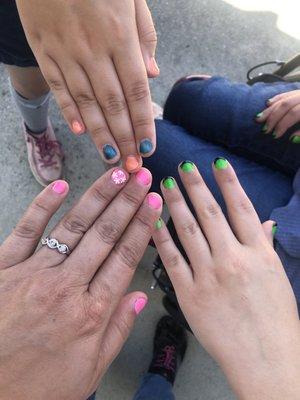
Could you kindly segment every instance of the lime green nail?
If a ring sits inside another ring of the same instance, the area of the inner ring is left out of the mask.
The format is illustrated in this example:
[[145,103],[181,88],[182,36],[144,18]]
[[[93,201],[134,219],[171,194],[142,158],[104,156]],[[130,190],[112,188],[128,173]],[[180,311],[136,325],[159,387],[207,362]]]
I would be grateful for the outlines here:
[[169,189],[169,190],[174,188],[175,186],[175,181],[173,177],[168,177],[164,179],[163,180],[163,184],[164,188]]
[[155,226],[156,229],[159,230],[162,228],[163,224],[163,220],[160,218],[159,218],[156,223]]
[[261,130],[263,133],[267,133],[268,129],[268,125],[266,124],[265,123]]
[[277,223],[275,223],[272,228],[272,235],[275,236],[277,232],[278,228],[278,227]]
[[180,164],[180,166],[181,170],[186,173],[189,173],[194,171],[195,167],[194,163],[190,161],[185,161]]
[[214,162],[215,168],[219,170],[223,170],[227,168],[229,163],[228,162],[225,158],[217,157],[219,158],[216,158]]
[[292,140],[292,143],[296,144],[300,144],[300,136],[296,136],[292,137],[291,142]]
[[277,137],[277,135],[275,131],[274,132],[273,130],[272,137],[276,139]]
[[256,117],[258,119],[262,118],[263,116],[263,112],[261,112],[257,114]]

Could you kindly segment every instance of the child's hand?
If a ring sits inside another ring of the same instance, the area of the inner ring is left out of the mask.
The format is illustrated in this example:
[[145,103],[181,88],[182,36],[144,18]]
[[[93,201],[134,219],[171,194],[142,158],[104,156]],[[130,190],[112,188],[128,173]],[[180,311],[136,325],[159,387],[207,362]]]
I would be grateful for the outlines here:
[[[272,134],[274,138],[279,138],[283,136],[289,128],[300,122],[300,90],[296,90],[281,94],[280,94],[268,100],[268,108],[267,108],[256,116],[256,121],[264,125],[262,127],[262,132],[266,134]],[[293,133],[290,139],[294,144],[300,144],[300,130]]]

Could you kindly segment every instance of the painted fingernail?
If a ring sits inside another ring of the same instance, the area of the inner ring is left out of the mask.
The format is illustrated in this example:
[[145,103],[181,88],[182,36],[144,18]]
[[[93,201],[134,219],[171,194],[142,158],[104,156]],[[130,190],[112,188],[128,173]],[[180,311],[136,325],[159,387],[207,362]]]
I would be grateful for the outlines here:
[[107,144],[103,146],[103,152],[104,156],[107,160],[111,160],[115,158],[117,155],[118,154],[116,150],[113,146]]
[[150,60],[150,68],[152,73],[155,74],[159,74],[160,72],[160,70],[154,57],[153,56]]
[[125,163],[126,168],[128,172],[134,172],[139,166],[140,165],[139,160],[136,156],[128,156]]
[[145,139],[140,142],[140,152],[141,154],[145,154],[150,153],[153,149],[153,145],[151,140],[149,139]]
[[268,125],[266,124],[265,123],[261,130],[262,133],[267,133],[268,129]]
[[183,161],[180,165],[181,170],[186,173],[188,173],[193,172],[195,168],[195,164],[193,162],[186,160],[188,161]]
[[275,140],[277,137],[277,135],[275,129],[272,133],[272,136]]
[[268,99],[266,102],[267,106],[270,106],[272,104],[273,100],[274,99]]
[[225,158],[219,157],[214,160],[214,165],[217,170],[223,170],[227,168],[229,164],[227,160]]
[[65,193],[65,192],[67,188],[67,183],[64,181],[57,181],[53,184],[52,189],[53,191],[58,194],[62,194]]
[[76,134],[80,134],[84,132],[84,128],[82,124],[78,121],[73,121],[72,126],[72,131]]
[[118,168],[113,171],[111,177],[112,181],[117,185],[119,185],[124,184],[127,180],[127,176],[125,172],[121,169]]
[[136,178],[138,182],[144,186],[148,186],[151,182],[151,175],[149,171],[144,169],[143,169],[136,173]]
[[138,315],[142,312],[146,305],[147,305],[148,301],[146,298],[139,298],[135,301],[134,305],[134,309],[137,316]]
[[163,222],[162,218],[160,218],[156,221],[155,225],[155,229],[157,230],[160,230],[163,226]]
[[272,235],[275,236],[277,232],[278,228],[278,224],[276,223],[274,223],[272,229]]
[[261,112],[256,115],[256,119],[259,119],[263,117],[263,112]]
[[291,138],[291,142],[295,144],[300,144],[300,136],[295,136]]
[[161,208],[162,204],[162,200],[160,196],[156,194],[149,194],[147,197],[148,205],[153,209],[157,210]]
[[170,189],[168,190],[175,188],[175,179],[172,177],[167,177],[165,178],[164,178],[162,182],[165,189]]

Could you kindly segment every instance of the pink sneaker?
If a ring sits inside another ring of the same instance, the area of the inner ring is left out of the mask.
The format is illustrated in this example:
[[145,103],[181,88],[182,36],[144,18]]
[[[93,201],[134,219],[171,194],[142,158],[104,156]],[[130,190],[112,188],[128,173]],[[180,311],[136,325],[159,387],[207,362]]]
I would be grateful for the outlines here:
[[32,172],[36,180],[44,187],[56,180],[61,179],[62,175],[63,163],[64,156],[61,148],[61,144],[57,141],[50,120],[48,120],[48,126],[45,132],[37,135],[29,134],[23,122],[23,128],[27,147],[29,164]]

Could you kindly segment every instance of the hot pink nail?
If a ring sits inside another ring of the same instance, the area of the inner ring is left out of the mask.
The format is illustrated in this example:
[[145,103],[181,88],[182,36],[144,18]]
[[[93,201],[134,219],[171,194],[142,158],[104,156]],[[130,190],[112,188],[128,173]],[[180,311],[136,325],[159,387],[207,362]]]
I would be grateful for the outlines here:
[[156,210],[160,209],[162,205],[162,201],[160,196],[156,194],[149,194],[147,197],[148,204],[151,208]]
[[62,194],[65,193],[65,192],[67,188],[67,183],[64,181],[57,181],[53,184],[52,189],[53,191],[58,194]]
[[111,177],[112,181],[116,184],[119,185],[124,184],[127,180],[127,176],[125,172],[121,169],[115,169],[112,174]]
[[147,305],[148,301],[146,298],[139,298],[135,301],[134,308],[136,315],[139,315],[145,307]]
[[149,171],[144,169],[142,169],[137,173],[136,174],[136,178],[138,182],[144,186],[148,186],[151,182],[151,175]]
[[75,134],[80,134],[84,132],[84,128],[82,124],[78,121],[74,121],[72,124],[72,129]]

